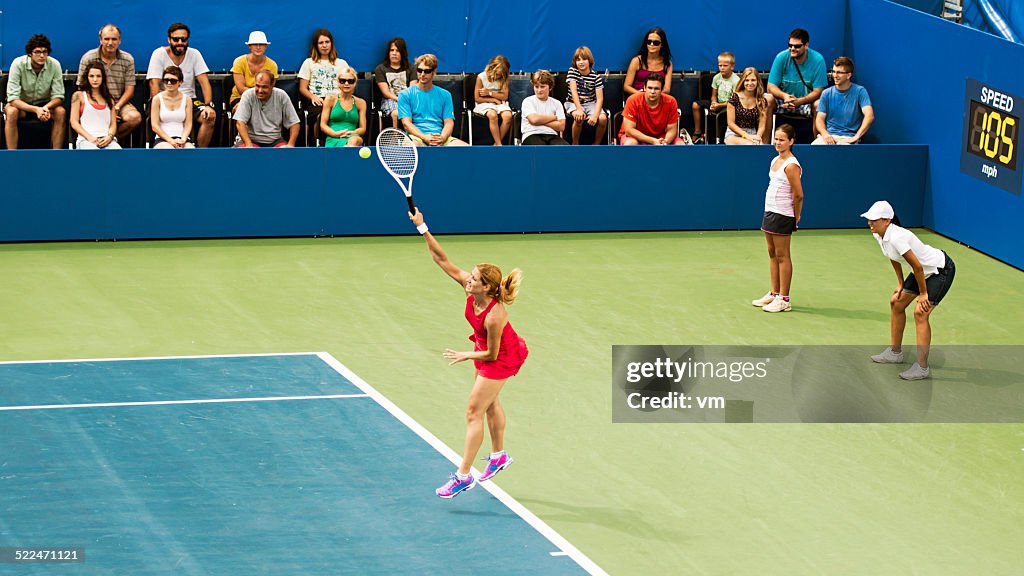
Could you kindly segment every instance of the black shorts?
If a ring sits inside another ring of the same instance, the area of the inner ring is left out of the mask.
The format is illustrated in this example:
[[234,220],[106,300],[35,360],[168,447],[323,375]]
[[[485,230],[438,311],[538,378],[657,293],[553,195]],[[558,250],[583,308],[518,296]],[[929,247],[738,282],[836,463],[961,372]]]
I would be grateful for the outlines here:
[[761,230],[769,234],[782,235],[792,235],[797,229],[795,217],[782,215],[771,211],[766,211],[763,218]]
[[[925,282],[927,289],[929,302],[934,305],[938,305],[950,289],[955,276],[955,265],[952,259],[943,251],[945,258],[945,267],[938,269],[937,273],[926,278]],[[918,283],[913,273],[910,273],[903,283],[902,291],[915,294],[920,294]]]

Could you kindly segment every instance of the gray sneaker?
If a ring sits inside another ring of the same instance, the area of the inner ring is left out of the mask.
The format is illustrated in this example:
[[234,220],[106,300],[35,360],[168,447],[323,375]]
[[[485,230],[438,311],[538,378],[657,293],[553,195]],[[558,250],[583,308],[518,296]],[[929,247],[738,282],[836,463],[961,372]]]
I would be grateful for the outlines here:
[[930,377],[930,369],[925,367],[924,368],[915,362],[909,369],[899,374],[899,378],[906,380],[915,380],[926,379]]
[[877,363],[904,363],[904,356],[903,352],[894,352],[891,347],[887,347],[882,353],[871,356],[872,360]]

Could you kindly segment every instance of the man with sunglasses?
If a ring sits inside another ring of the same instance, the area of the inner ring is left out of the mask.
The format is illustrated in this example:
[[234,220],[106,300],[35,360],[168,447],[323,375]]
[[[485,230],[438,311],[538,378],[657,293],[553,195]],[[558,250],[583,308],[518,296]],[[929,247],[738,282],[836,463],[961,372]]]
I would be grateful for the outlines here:
[[781,51],[776,57],[771,68],[768,80],[768,91],[774,99],[769,99],[769,114],[775,109],[813,119],[818,100],[827,84],[826,64],[822,55],[809,47],[809,34],[805,29],[797,28],[790,33],[787,50]]
[[[171,25],[168,30],[168,46],[158,48],[151,54],[146,77],[149,82],[150,98],[161,92],[160,85],[164,69],[172,65],[179,67],[182,71],[184,79],[179,90],[193,102],[193,119],[199,126],[196,144],[200,147],[207,147],[212,137],[216,120],[216,113],[212,100],[212,89],[208,77],[209,69],[200,52],[189,46],[190,30],[187,25],[179,22]],[[196,80],[200,85],[203,99],[197,99],[195,89]]]
[[85,53],[81,58],[77,84],[81,86],[86,84],[85,70],[88,64],[97,60],[105,67],[108,88],[114,101],[112,109],[116,115],[118,124],[117,137],[123,140],[142,122],[142,116],[131,102],[135,92],[135,61],[130,53],[120,50],[121,36],[120,28],[113,24],[107,24],[99,30],[100,46]]
[[438,63],[437,57],[432,54],[423,54],[415,60],[418,82],[400,93],[397,108],[399,119],[406,131],[417,145],[434,146],[464,146],[469,144],[451,136],[454,129],[454,113],[451,92],[432,84]]
[[851,59],[841,55],[834,60],[832,72],[835,84],[824,91],[820,100],[815,119],[818,136],[811,144],[857,144],[867,132],[874,120],[873,108],[867,90],[851,81],[854,65]]
[[60,63],[49,55],[51,51],[50,41],[45,35],[36,34],[29,39],[25,47],[26,54],[15,58],[10,67],[7,89],[7,104],[5,108],[5,133],[8,150],[18,149],[19,120],[37,119],[43,123],[51,123],[51,144],[54,149],[64,148],[66,144],[64,138],[66,112],[62,104],[65,95]]

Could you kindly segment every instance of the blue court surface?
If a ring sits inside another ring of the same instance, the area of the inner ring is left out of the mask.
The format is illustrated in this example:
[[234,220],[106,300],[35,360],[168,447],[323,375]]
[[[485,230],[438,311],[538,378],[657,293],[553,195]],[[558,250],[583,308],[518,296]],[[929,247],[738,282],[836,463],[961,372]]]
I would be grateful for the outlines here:
[[0,547],[84,548],[84,564],[0,564],[0,573],[35,574],[186,575],[293,574],[604,574],[601,569],[490,481],[447,502],[432,494],[453,469],[457,455],[335,359],[325,353],[307,354],[16,363],[0,363]]

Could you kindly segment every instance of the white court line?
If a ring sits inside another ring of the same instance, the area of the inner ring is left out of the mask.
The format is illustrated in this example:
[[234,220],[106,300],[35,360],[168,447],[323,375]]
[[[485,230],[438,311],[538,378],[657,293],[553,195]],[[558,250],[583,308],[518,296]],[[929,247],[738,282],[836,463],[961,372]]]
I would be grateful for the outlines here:
[[[549,553],[553,556],[567,555],[588,573],[595,576],[607,576],[606,572],[547,524],[492,481],[478,483],[501,502],[557,547],[560,551]],[[458,466],[461,462],[461,456],[412,418],[396,405],[327,352],[319,352],[318,356],[364,392],[454,464]]]
[[113,362],[126,361],[146,361],[192,359],[231,358],[265,357],[288,356],[319,356],[318,352],[291,352],[289,353],[263,353],[208,355],[191,355],[148,357],[126,357],[104,358],[78,359],[40,360],[16,361],[0,361],[0,365],[31,364],[89,363]]
[[207,399],[154,401],[96,403],[74,404],[30,405],[8,406],[0,406],[0,411],[35,410],[77,408],[91,408],[137,406],[172,405],[228,403],[241,403],[304,400],[328,399],[363,398],[370,397],[366,394],[338,394],[336,395],[299,396],[265,397]]

